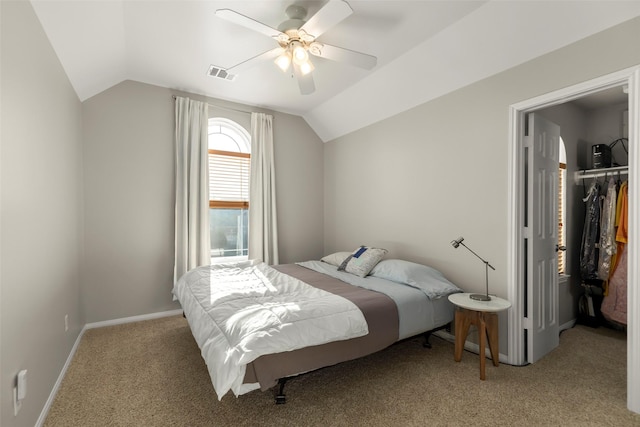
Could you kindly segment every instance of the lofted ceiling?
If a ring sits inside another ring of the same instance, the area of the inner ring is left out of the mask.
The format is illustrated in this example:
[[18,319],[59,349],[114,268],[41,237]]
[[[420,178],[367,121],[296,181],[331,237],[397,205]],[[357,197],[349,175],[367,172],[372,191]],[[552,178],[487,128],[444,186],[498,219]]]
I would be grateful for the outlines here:
[[315,93],[301,95],[294,77],[279,70],[272,61],[266,61],[238,74],[233,82],[206,75],[210,65],[227,69],[278,45],[268,37],[217,17],[215,10],[228,8],[275,28],[287,18],[284,11],[292,2],[306,6],[310,18],[327,1],[271,0],[199,1],[179,0],[31,0],[33,7],[79,98],[83,101],[125,80],[132,80],[303,116],[323,141],[328,141],[368,125],[640,15],[640,1],[612,0],[581,1],[567,0],[494,0],[490,1],[438,0],[348,0],[354,13],[321,35],[318,41],[377,56],[377,66],[370,71],[321,58],[314,59]]

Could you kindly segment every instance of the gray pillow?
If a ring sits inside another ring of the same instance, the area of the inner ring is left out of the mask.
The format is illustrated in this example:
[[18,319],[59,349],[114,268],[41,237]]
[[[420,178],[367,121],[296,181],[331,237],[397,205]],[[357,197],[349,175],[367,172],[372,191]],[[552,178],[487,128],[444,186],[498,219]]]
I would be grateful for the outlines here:
[[380,262],[371,270],[371,276],[380,278],[411,286],[423,290],[427,296],[433,299],[453,293],[463,292],[462,290],[445,278],[441,272],[431,267],[403,260],[395,259],[388,259]]

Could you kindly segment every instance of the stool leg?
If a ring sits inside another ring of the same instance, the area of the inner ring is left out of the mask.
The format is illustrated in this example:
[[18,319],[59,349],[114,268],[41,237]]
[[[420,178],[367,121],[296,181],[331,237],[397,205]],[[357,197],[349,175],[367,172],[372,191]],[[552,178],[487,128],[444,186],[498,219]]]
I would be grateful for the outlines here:
[[490,351],[494,367],[495,366],[499,366],[499,356],[498,333],[498,317],[496,313],[485,313],[485,318],[487,330],[487,333]]
[[484,317],[484,313],[480,313],[479,318],[478,326],[479,330],[478,332],[479,338],[479,345],[480,367],[480,379],[485,381],[485,365],[486,359],[485,352],[486,330],[486,326]]
[[466,310],[457,307],[455,314],[455,347],[454,360],[459,363],[461,360],[465,342],[471,322],[469,314]]

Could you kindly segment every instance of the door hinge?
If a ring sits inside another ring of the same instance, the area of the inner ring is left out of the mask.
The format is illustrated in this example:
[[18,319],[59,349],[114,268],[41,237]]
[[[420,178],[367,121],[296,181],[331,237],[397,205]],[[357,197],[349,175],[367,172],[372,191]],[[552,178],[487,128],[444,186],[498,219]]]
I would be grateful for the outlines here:
[[530,318],[526,317],[524,317],[523,320],[523,327],[528,330],[532,329],[532,321]]
[[533,145],[533,136],[527,136],[525,135],[523,139],[523,145],[524,147],[531,148]]

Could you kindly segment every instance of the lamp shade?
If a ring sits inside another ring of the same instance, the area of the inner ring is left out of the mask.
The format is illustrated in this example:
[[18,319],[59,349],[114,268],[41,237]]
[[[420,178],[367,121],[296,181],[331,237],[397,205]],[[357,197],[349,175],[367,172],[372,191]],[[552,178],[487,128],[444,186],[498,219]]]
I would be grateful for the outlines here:
[[298,42],[294,42],[292,45],[292,52],[293,60],[296,64],[301,65],[306,62],[307,62],[308,58],[308,54],[306,48],[302,44]]
[[289,68],[291,64],[291,53],[287,50],[277,57],[275,61],[276,64],[282,71],[286,72]]
[[310,60],[308,60],[299,65],[300,69],[300,71],[303,75],[307,75],[309,73],[314,70],[315,67],[313,65]]

